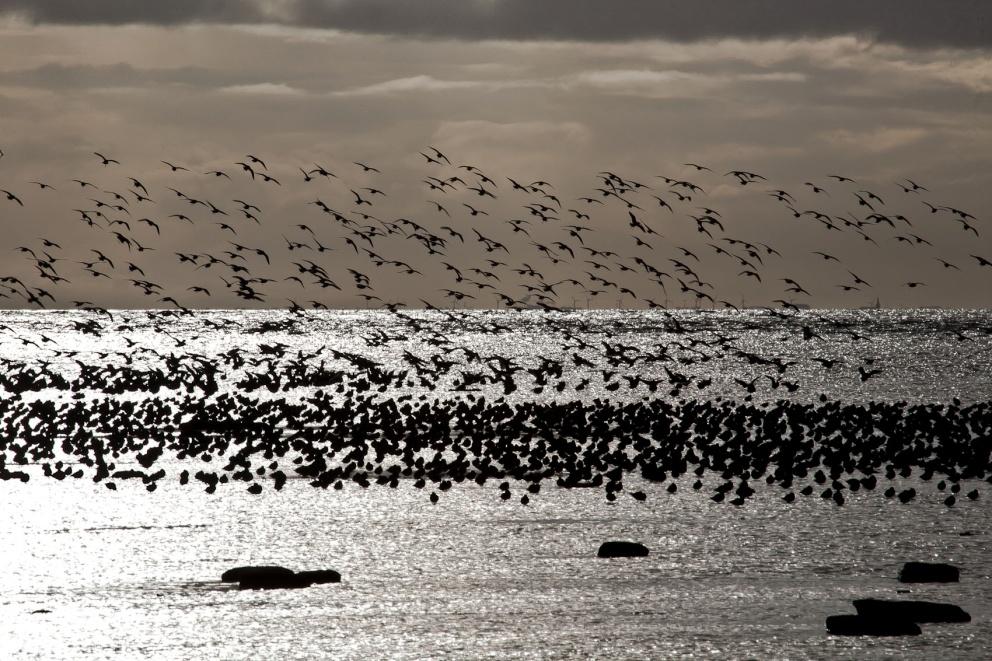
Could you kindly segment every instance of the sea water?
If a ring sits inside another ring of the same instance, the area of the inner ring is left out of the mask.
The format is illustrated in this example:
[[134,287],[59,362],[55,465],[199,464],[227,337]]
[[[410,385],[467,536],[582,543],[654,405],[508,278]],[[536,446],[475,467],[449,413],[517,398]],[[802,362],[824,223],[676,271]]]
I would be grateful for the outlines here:
[[[53,481],[29,465],[30,482],[0,482],[0,532],[5,570],[0,573],[0,656],[7,658],[217,659],[406,658],[987,658],[992,636],[990,535],[992,515],[984,482],[964,483],[962,493],[978,486],[981,498],[945,508],[942,494],[915,476],[893,482],[898,489],[914,485],[921,495],[906,505],[875,492],[848,493],[844,507],[816,497],[785,504],[777,487],[763,487],[741,507],[716,502],[685,484],[674,494],[630,476],[624,489],[648,494],[644,503],[625,496],[610,504],[601,490],[545,488],[526,505],[500,499],[496,485],[457,484],[435,504],[405,481],[396,489],[348,484],[340,491],[316,489],[300,478],[257,496],[231,484],[208,496],[197,481],[182,487],[173,475],[198,460],[161,459],[169,475],[152,494],[136,482],[120,481],[116,492],[88,479]],[[665,366],[712,384],[685,388],[677,398],[778,400],[903,401],[915,403],[982,402],[992,398],[992,315],[988,311],[808,311],[786,320],[765,312],[507,312],[407,312],[420,326],[380,311],[308,313],[211,311],[162,321],[143,312],[4,312],[0,354],[8,371],[42,364],[71,380],[83,364],[156,366],[160,356],[187,355],[213,361],[236,345],[252,358],[262,345],[284,344],[286,358],[315,353],[335,365],[331,349],[359,354],[401,370],[404,353],[455,356],[450,346],[509,357],[526,367],[543,358],[563,361],[565,388],[539,388],[521,373],[517,391],[504,395],[494,384],[472,394],[457,390],[457,368],[429,388],[415,384],[378,396],[422,395],[441,399],[476,395],[538,401],[676,399],[666,388],[605,390],[601,370],[662,377]],[[850,600],[867,597],[928,599],[959,604],[973,616],[968,624],[924,625],[923,636],[907,638],[833,637],[823,627],[827,615],[854,612]],[[343,582],[300,590],[244,591],[218,581],[223,570],[242,564],[279,564],[295,569],[337,569]],[[900,565],[911,560],[951,562],[963,569],[960,584],[906,585],[896,582]],[[782,376],[800,387],[789,394],[763,376],[777,371],[756,367],[727,347],[794,363]],[[597,546],[609,539],[636,540],[652,549],[645,559],[597,560]],[[666,346],[672,361],[610,366],[603,342],[657,355]],[[63,400],[100,393],[39,392],[2,395],[6,398]],[[270,369],[249,363],[220,382],[220,394],[234,390],[240,374]],[[262,390],[251,396],[294,399],[306,393]],[[99,335],[79,331],[73,322],[99,319]],[[868,364],[882,371],[863,382],[856,367]],[[839,358],[842,363],[828,370],[811,358]],[[594,368],[574,366],[573,353],[594,363]],[[754,394],[737,383],[757,377]],[[126,340],[157,352],[134,352]],[[804,341],[802,325],[820,337]]]

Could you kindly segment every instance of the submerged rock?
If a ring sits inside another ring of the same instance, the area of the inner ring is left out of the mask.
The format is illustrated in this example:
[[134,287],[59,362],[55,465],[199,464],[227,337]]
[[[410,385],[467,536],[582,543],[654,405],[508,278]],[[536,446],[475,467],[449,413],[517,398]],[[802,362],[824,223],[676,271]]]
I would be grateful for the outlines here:
[[921,635],[921,629],[917,624],[909,620],[902,620],[894,618],[882,618],[868,617],[860,614],[856,615],[845,614],[830,616],[826,619],[826,627],[829,633],[833,635],[864,636],[894,636]]
[[908,620],[917,623],[950,623],[971,622],[971,617],[966,611],[955,605],[942,603],[922,601],[906,601],[871,599],[862,599],[853,601],[857,614],[874,619]]
[[604,543],[600,546],[597,554],[599,558],[643,557],[649,555],[649,549],[640,543],[624,541],[609,541]]
[[899,574],[899,581],[905,583],[946,582],[959,582],[960,570],[953,565],[941,563],[907,562],[903,566]]

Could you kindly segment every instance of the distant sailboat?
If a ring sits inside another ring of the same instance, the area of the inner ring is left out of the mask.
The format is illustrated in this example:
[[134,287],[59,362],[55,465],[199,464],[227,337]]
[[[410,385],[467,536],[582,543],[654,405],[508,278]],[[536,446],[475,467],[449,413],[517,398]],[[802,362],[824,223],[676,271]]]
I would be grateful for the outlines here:
[[871,304],[858,308],[861,310],[876,310],[881,309],[880,300],[877,296],[875,303]]

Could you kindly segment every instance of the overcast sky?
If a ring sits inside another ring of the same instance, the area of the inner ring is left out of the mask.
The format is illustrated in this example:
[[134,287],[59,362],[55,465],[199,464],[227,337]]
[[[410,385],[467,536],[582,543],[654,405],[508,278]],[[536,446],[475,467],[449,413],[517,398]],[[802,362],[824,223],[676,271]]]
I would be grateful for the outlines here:
[[[772,0],[701,0],[696,2],[549,0],[185,0],[157,3],[0,1],[0,188],[14,192],[24,205],[0,197],[0,216],[11,250],[0,253],[0,273],[52,293],[60,307],[82,299],[109,306],[164,305],[128,281],[141,276],[187,306],[245,305],[225,284],[234,275],[222,263],[202,268],[179,262],[176,252],[223,256],[233,242],[269,252],[272,264],[253,254],[240,261],[252,274],[278,281],[254,285],[267,306],[312,301],[335,307],[364,304],[362,292],[391,301],[450,303],[442,288],[473,294],[459,304],[495,306],[495,291],[456,281],[441,261],[518,299],[535,278],[511,271],[526,262],[550,282],[574,278],[584,283],[555,288],[559,305],[693,304],[696,296],[680,290],[674,259],[686,260],[715,300],[758,305],[781,299],[823,306],[916,305],[992,307],[992,269],[970,255],[992,259],[992,31],[990,2],[899,0],[799,2]],[[449,240],[443,256],[427,254],[421,242],[399,233],[373,238],[372,251],[422,272],[375,264],[344,241],[371,247],[312,203],[317,198],[352,219],[358,210],[388,223],[402,216]],[[601,170],[651,186],[622,194],[654,236],[631,228],[625,202],[612,196],[602,205],[579,202],[582,196],[601,197]],[[459,164],[475,165],[497,184],[495,200],[466,190],[431,191],[424,177],[478,179]],[[321,265],[341,290],[317,287],[291,264],[305,258]],[[261,158],[282,186],[253,179],[236,164],[250,153]],[[860,191],[881,215],[899,219],[852,228],[838,219],[870,215],[854,195]],[[524,183],[545,180],[563,208],[539,194],[511,190],[507,176]],[[47,280],[23,247],[57,258],[52,271],[70,282]],[[683,202],[659,175],[700,185],[704,191]],[[560,241],[579,253],[550,261],[530,241],[549,246]],[[706,215],[699,207],[717,210],[724,229],[707,223],[708,237],[688,215]],[[545,222],[522,207],[530,202],[551,205],[560,219]],[[670,275],[663,289],[633,261],[636,256]],[[305,182],[300,171],[319,163],[339,177]],[[564,225],[580,224],[583,244],[617,258],[585,254]],[[185,202],[167,188],[216,204],[228,217]],[[471,229],[508,246],[509,253],[487,253]],[[761,263],[729,239],[776,248],[781,257],[760,249]],[[258,205],[260,225],[240,215],[235,197]],[[453,166],[427,164],[428,144],[447,154]],[[107,217],[89,227],[73,209],[103,210]],[[381,189],[387,196],[362,192],[373,204],[356,207],[350,189]],[[0,288],[0,306],[24,306],[24,296]],[[729,170],[747,170],[767,178],[742,186]],[[116,202],[110,190],[128,197],[126,213],[97,206]],[[357,290],[349,267],[371,277],[371,289]],[[85,272],[95,248],[114,261]],[[154,202],[138,202],[130,176],[140,180]],[[830,216],[833,230],[810,214],[795,218],[789,207]],[[334,251],[287,247],[317,240]],[[153,249],[139,254],[114,233]],[[600,286],[586,276],[588,270],[619,286]],[[811,293],[785,292],[790,277]],[[506,222],[527,219],[529,237]],[[160,160],[181,164],[192,172],[171,172]],[[473,267],[499,275],[499,281],[467,272]],[[104,167],[94,150],[122,162]],[[445,225],[466,236],[464,244],[440,228]],[[930,190],[903,192],[909,179]],[[673,204],[675,213],[658,206],[653,194]],[[768,194],[775,189],[790,193],[788,203]],[[828,178],[830,174],[850,176],[856,185]],[[83,189],[71,179],[93,182],[98,189]],[[353,160],[383,171],[365,173]],[[465,203],[489,213],[473,217]],[[222,169],[231,179],[203,174]],[[698,173],[688,161],[713,168]],[[872,285],[856,284],[850,270]]]

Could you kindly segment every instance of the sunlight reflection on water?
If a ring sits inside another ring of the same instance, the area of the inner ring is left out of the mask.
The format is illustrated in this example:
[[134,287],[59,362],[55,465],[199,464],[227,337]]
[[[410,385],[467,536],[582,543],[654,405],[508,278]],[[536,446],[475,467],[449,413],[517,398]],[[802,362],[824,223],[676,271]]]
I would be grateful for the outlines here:
[[[636,484],[651,496],[643,505],[627,498],[608,506],[599,493],[583,490],[541,492],[528,507],[500,502],[494,488],[456,486],[435,506],[405,483],[398,489],[320,491],[292,479],[284,492],[255,497],[229,489],[210,496],[169,483],[153,495],[127,485],[115,494],[87,483],[3,485],[2,529],[9,569],[1,578],[0,633],[8,658],[190,658],[318,658],[472,658],[488,654],[524,658],[618,656],[800,658],[913,656],[937,648],[954,649],[956,658],[981,658],[991,631],[992,598],[987,591],[990,509],[978,503],[947,510],[935,499],[904,506],[854,493],[842,509],[815,498],[789,507],[769,492],[738,509],[709,502],[704,494],[685,489],[672,496],[649,484]],[[930,625],[921,640],[835,639],[824,636],[824,617],[852,610],[850,599],[869,596],[895,597],[897,568],[907,559],[943,559],[964,567],[961,584],[912,586],[913,596],[959,603],[975,617],[969,625]],[[223,570],[244,563],[281,564],[296,569],[335,568],[343,574],[343,583],[293,591],[241,592],[218,583]],[[653,549],[649,558],[623,561],[596,560],[595,553],[601,540],[637,539]]]
[[[763,492],[740,508],[711,503],[707,491],[693,492],[684,478],[676,495],[632,477],[627,490],[643,489],[650,497],[643,504],[626,497],[607,505],[600,490],[545,489],[526,507],[499,499],[495,486],[456,485],[434,506],[405,480],[397,488],[319,490],[292,479],[284,491],[251,496],[239,488],[221,488],[214,496],[164,480],[155,494],[123,481],[115,494],[87,481],[48,482],[37,477],[26,484],[0,482],[0,525],[7,571],[0,573],[0,655],[4,658],[363,658],[670,658],[796,658],[985,657],[992,634],[992,597],[987,590],[992,510],[980,500],[945,509],[936,493],[903,506],[866,492],[851,493],[843,509],[814,497],[786,506],[775,492]],[[804,386],[793,398],[812,399],[821,392],[848,401],[875,399],[945,402],[956,395],[967,401],[988,400],[992,355],[989,312],[825,313],[870,337],[863,341],[808,320],[826,339],[807,343],[757,311],[743,315],[676,313],[699,334],[715,328],[746,350],[798,361],[788,376]],[[125,350],[123,336],[160,350],[215,355],[237,345],[252,353],[263,342],[285,342],[293,355],[326,345],[400,365],[402,350],[427,354],[427,344],[385,312],[308,315],[294,332],[233,335],[204,328],[203,318],[237,318],[249,325],[286,318],[285,312],[211,313],[169,324],[171,333],[187,343],[182,349],[162,341],[140,313],[114,313],[133,330],[93,338],[67,330],[79,313],[7,313],[4,322],[31,332],[44,332],[91,363],[100,351]],[[896,597],[898,567],[907,560],[945,560],[963,567],[961,584],[911,586],[913,597],[958,603],[974,616],[968,625],[929,625],[917,639],[828,638],[823,628],[826,615],[852,612],[851,599],[870,596]],[[542,356],[569,359],[560,333],[548,331],[538,314],[489,314],[514,330],[496,335],[465,331],[428,313],[409,313],[430,320],[456,341],[480,351],[508,354],[529,365]],[[293,591],[243,592],[218,583],[223,570],[245,563],[280,564],[296,569],[334,568],[343,574],[343,583]],[[660,328],[657,314],[604,312],[564,315],[562,324],[588,324],[581,337],[598,346],[604,340],[647,348],[675,338]],[[683,370],[713,376],[713,388],[697,396],[742,395],[733,378],[751,379],[753,372],[738,359],[715,358]],[[606,393],[596,381],[585,392],[534,393],[528,384],[510,399],[639,399],[651,394],[643,388]],[[596,560],[597,545],[607,539],[637,539],[653,549],[649,558],[625,561]],[[863,356],[875,357],[885,372],[864,386],[853,368]],[[7,336],[0,343],[0,356],[16,360],[50,359],[50,353],[29,354]],[[412,337],[382,348],[365,346],[372,327]],[[836,373],[810,362],[812,355],[841,357],[847,366]],[[782,397],[762,382],[757,399]],[[66,358],[53,365],[71,374],[77,367]],[[972,339],[961,342],[952,331],[965,331]],[[652,375],[661,368],[649,364],[640,373]]]

